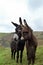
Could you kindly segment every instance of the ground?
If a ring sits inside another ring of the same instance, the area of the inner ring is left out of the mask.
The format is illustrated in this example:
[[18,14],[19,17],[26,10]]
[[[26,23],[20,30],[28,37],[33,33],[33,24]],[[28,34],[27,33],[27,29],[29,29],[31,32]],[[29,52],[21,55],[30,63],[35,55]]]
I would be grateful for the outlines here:
[[[3,33],[0,33],[0,65],[23,65],[28,65],[27,62],[26,49],[27,48],[24,49],[23,56],[23,60],[22,64],[20,64],[20,62],[17,64],[16,61],[17,60],[11,59],[11,51],[9,45],[10,47],[10,42],[13,36],[13,34],[9,34],[5,33],[7,34]],[[43,32],[35,32],[34,34],[36,37],[38,41],[38,45],[37,49],[36,54],[35,64],[33,65],[43,65]],[[3,47],[3,45],[4,45],[4,46]]]
[[[16,61],[17,60],[11,59],[11,55],[10,48],[5,48],[0,46],[0,65],[23,65],[28,65],[27,62],[26,49],[27,48],[24,49],[23,56],[23,60],[22,64],[20,64],[20,62],[17,64]],[[36,55],[35,64],[33,65],[43,65],[43,46],[38,46],[36,53]]]

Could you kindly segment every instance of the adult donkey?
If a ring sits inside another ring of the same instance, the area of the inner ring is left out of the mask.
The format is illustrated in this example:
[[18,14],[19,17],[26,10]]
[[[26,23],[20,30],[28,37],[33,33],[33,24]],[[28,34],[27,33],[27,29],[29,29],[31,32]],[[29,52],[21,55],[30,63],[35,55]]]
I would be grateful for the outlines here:
[[33,35],[33,31],[27,24],[25,19],[24,18],[24,23],[25,25],[22,24],[22,21],[20,17],[20,22],[19,20],[20,23],[20,27],[19,25],[18,31],[19,33],[19,29],[21,26],[21,30],[20,34],[21,32],[24,38],[26,43],[27,55],[28,65],[30,65],[32,62],[32,65],[34,65],[35,59],[36,50],[37,46],[37,40],[35,36]]
[[[13,22],[10,22],[16,27],[15,31],[16,29],[16,34],[18,35],[19,39],[17,40],[13,39],[15,40],[12,40],[11,45],[11,54],[12,52],[11,57],[12,55],[12,58],[14,53],[14,57],[15,59],[15,54],[17,51],[17,61],[18,63],[19,55],[19,51],[21,51],[20,56],[20,63],[22,63],[22,59],[23,53],[25,42],[21,33],[21,26]],[[21,21],[20,17],[19,20]]]
[[20,24],[22,28],[22,34],[24,38],[26,43],[27,55],[28,65],[32,64],[33,65],[34,65],[35,59],[35,57],[37,45],[38,44],[37,41],[36,37],[33,35],[33,31],[28,25],[26,22],[25,18],[24,20],[24,24],[25,25],[21,24],[21,21]]

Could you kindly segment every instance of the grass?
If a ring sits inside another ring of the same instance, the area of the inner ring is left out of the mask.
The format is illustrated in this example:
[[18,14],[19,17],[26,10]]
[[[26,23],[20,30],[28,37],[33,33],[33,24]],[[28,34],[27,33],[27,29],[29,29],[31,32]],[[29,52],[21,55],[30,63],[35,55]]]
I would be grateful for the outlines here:
[[9,34],[7,33],[0,33],[0,38],[4,37],[5,36]]
[[[24,50],[23,55],[23,60],[22,64],[20,64],[20,61],[18,64],[15,62],[17,61],[13,59],[12,61],[11,56],[10,48],[5,48],[1,46],[0,47],[0,65],[23,65],[28,65],[27,62],[26,49]],[[36,54],[35,64],[33,65],[43,65],[43,40],[42,36],[43,34],[40,33],[40,34],[36,32],[35,34],[36,36],[37,37],[42,39],[38,39],[38,41],[39,45],[37,49]],[[6,33],[0,33],[0,38],[2,38],[8,36],[8,34]],[[8,40],[10,38],[9,36]],[[38,36],[38,34],[39,34],[39,35]],[[40,47],[40,45],[41,45],[41,46]]]
[[[0,47],[0,65],[25,65],[29,65],[27,63],[26,50],[25,48],[23,55],[23,60],[22,64],[20,64],[20,61],[18,64],[15,62],[17,61],[13,59],[12,61],[11,56],[10,48],[8,48]],[[33,65],[43,65],[43,46],[39,46],[37,49],[36,53],[36,57],[35,64]]]

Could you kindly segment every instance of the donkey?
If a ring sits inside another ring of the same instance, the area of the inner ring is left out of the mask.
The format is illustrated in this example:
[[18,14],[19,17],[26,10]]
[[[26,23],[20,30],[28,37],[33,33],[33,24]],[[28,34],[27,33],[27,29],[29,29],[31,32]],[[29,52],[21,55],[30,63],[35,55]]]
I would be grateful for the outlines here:
[[11,41],[10,48],[11,46],[11,58],[13,59],[14,58],[15,60],[15,54],[17,50],[18,39],[18,35],[15,33],[17,32],[15,32],[13,37]]
[[33,30],[30,28],[26,22],[25,18],[24,20],[24,25],[20,24],[22,28],[22,34],[24,38],[26,43],[27,55],[28,65],[32,64],[33,65],[34,65],[35,61],[35,57],[37,46],[38,42],[37,44],[37,39],[36,38],[33,34]]
[[[24,26],[22,23],[21,17],[19,23],[20,21],[20,24],[18,28],[18,32],[16,32],[20,34],[20,32],[23,36],[26,43],[27,55],[28,65],[30,65],[32,62],[32,65],[34,65],[35,61],[35,57],[37,46],[37,40],[35,36],[33,35],[33,31],[28,25],[26,22],[25,18],[24,21]],[[21,28],[21,33],[19,30],[20,26]]]
[[16,32],[17,36],[18,34],[19,39],[17,40],[13,39],[15,40],[12,40],[11,45],[11,54],[12,52],[11,57],[13,57],[13,52],[14,54],[14,60],[15,58],[15,54],[17,51],[17,61],[16,61],[18,64],[19,55],[19,51],[21,51],[20,56],[20,63],[22,63],[23,50],[24,50],[25,42],[21,33],[21,26],[13,22],[11,22],[15,27],[16,25],[16,30],[15,28]]

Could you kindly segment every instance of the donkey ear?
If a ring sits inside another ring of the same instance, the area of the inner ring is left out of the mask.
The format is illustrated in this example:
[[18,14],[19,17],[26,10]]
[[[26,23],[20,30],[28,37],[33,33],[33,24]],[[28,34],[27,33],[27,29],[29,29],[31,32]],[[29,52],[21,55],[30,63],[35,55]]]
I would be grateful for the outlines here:
[[24,23],[28,28],[28,25],[25,19],[24,18]]
[[11,22],[13,25],[17,27],[19,25],[13,22]]
[[22,25],[22,20],[20,16],[19,19],[20,25]]
[[24,18],[24,23],[28,29],[30,29],[33,33],[33,31],[28,25],[25,19]]

